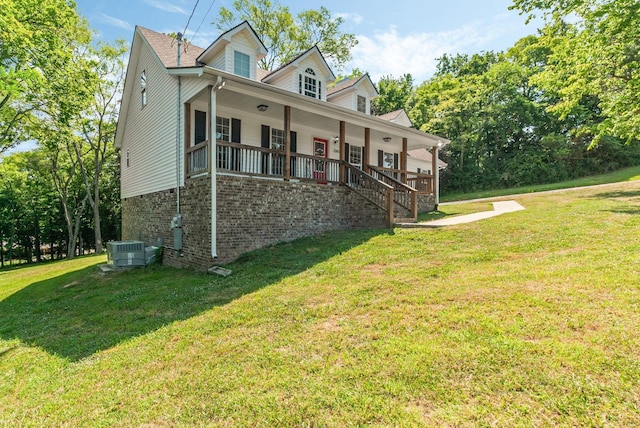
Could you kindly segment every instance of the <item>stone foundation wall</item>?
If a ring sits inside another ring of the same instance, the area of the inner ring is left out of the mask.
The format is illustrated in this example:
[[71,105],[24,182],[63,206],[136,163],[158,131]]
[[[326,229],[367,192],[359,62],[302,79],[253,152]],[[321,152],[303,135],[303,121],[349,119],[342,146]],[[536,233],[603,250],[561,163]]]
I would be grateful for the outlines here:
[[223,264],[231,262],[246,252],[281,242],[330,231],[363,228],[386,228],[386,216],[384,211],[344,186],[270,180],[243,177],[219,175],[217,183],[217,258],[211,258],[210,189],[210,177],[190,178],[180,192],[183,233],[183,248],[181,254],[173,249],[173,230],[169,227],[176,210],[176,190],[161,192],[123,200],[123,239],[139,239],[150,245],[165,245],[164,263],[176,267],[191,267],[204,270],[215,264]]
[[432,194],[418,194],[418,213],[424,213],[433,211],[436,209],[435,204],[435,196]]

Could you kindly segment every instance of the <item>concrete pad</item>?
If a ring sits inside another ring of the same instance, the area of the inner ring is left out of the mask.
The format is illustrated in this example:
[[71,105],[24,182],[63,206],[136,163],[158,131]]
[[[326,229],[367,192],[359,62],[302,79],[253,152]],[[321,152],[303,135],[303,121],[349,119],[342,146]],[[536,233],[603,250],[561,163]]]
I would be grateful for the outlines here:
[[502,213],[515,212],[526,209],[516,201],[510,200],[512,201],[505,201],[493,202],[494,210]]
[[494,207],[494,210],[446,218],[421,223],[405,224],[397,225],[406,228],[425,228],[440,227],[460,224],[469,223],[489,218],[495,217],[502,214],[523,210],[525,209],[524,207],[515,201],[501,201],[493,203]]

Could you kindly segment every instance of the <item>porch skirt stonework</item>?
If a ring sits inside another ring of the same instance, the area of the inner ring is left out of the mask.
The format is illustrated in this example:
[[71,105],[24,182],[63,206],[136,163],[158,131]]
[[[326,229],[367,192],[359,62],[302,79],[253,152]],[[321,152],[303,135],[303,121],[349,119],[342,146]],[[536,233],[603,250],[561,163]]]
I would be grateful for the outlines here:
[[210,219],[211,205],[210,178],[206,176],[187,180],[180,193],[183,234],[183,249],[181,255],[173,249],[173,230],[169,227],[177,209],[175,189],[123,199],[122,204],[122,240],[134,239],[143,241],[148,245],[161,245],[165,247],[163,263],[175,267],[187,267],[205,270],[215,264],[226,264],[236,259],[243,253],[278,243],[335,230],[378,228],[386,227],[386,214],[383,210],[344,186],[269,180],[235,176],[217,175],[217,258],[211,258],[211,226]]

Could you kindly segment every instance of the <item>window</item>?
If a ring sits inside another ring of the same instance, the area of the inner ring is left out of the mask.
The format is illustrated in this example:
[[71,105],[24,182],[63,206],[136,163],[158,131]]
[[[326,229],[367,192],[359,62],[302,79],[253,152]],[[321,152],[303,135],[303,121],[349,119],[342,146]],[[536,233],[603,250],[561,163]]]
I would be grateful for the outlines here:
[[271,148],[275,150],[284,150],[285,148],[285,143],[284,132],[285,131],[273,128],[271,130]]
[[216,117],[216,140],[228,142],[230,141],[230,119],[222,117]]
[[367,103],[366,97],[365,97],[358,95],[357,98],[357,111],[364,113],[366,113],[366,101]]
[[349,154],[348,152],[349,159],[349,163],[360,168],[362,168],[362,147],[358,146],[349,145]]
[[[285,134],[283,130],[271,128],[271,147],[273,150],[284,151],[285,149]],[[271,174],[276,175],[284,175],[284,166],[285,158],[284,154],[272,153],[271,156]]]
[[147,81],[146,72],[147,71],[143,70],[140,76],[141,97],[141,107],[145,107],[147,103],[147,95],[146,91],[147,87]]
[[235,74],[243,77],[250,78],[250,56],[238,51],[234,51],[234,72]]
[[316,80],[316,74],[313,69],[307,68],[304,73],[299,75],[299,93],[314,98],[321,99],[321,83]]
[[392,153],[384,152],[383,157],[383,165],[381,165],[385,168],[394,169],[395,165],[394,160],[394,154]]

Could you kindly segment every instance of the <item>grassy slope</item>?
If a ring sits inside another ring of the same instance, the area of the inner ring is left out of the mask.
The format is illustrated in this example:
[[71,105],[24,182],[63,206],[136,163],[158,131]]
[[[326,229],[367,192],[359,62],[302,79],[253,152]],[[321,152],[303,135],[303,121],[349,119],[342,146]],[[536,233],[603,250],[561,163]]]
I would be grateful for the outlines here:
[[[98,258],[0,272],[0,425],[145,426],[241,425],[250,426],[462,425],[537,426],[640,426],[640,269],[638,231],[640,224],[640,182],[629,182],[605,189],[519,197],[526,210],[467,225],[431,230],[406,230],[340,233],[299,241],[256,252],[229,266],[234,275],[222,278],[163,268],[129,271],[101,278],[90,265],[103,260]],[[51,280],[41,276],[48,271],[56,272]]]
[[527,186],[515,188],[488,190],[459,194],[447,194],[440,197],[441,202],[458,201],[482,198],[496,197],[508,195],[533,193],[553,190],[574,188],[578,187],[621,182],[626,181],[631,181],[640,179],[640,166],[636,166],[616,171],[611,173],[593,176],[567,181],[555,183]]

